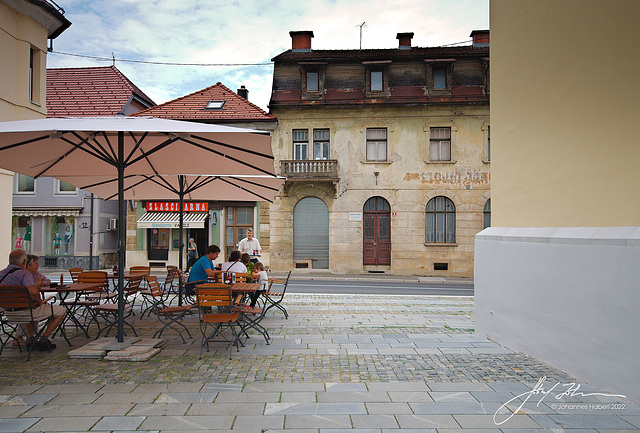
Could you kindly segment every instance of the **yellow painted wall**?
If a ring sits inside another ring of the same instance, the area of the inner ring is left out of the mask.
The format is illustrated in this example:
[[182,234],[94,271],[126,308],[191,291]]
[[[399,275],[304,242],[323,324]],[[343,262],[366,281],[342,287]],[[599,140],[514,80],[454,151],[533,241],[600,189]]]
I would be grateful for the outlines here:
[[[45,97],[46,83],[46,72],[45,68],[46,56],[47,31],[44,27],[26,16],[18,13],[3,2],[0,3],[0,121],[32,119],[45,117],[46,111]],[[5,266],[11,247],[11,206],[6,204],[12,203],[13,179],[13,173],[0,169],[0,201],[5,204],[0,209],[0,268]],[[36,48],[36,73],[37,79],[34,87],[35,91],[32,102],[29,98],[28,75],[30,47]]]
[[498,227],[537,227],[640,226],[640,122],[640,58],[637,54],[640,41],[640,2],[636,0],[538,0],[534,1],[491,0],[491,46],[492,196],[492,225]]

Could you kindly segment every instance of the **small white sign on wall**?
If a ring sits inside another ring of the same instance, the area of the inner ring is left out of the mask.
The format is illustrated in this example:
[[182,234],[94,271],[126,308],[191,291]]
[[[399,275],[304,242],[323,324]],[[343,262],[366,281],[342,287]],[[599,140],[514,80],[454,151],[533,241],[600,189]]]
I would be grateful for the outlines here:
[[348,216],[348,220],[351,221],[362,221],[362,213],[360,212],[349,212]]

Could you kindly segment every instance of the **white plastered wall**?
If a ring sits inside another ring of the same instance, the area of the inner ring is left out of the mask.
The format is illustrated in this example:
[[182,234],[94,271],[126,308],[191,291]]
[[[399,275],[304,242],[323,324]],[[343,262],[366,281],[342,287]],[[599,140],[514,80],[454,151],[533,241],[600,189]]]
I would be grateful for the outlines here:
[[635,401],[640,401],[640,377],[637,368],[640,357],[640,340],[637,334],[640,327],[640,316],[637,310],[640,303],[640,227],[622,227],[588,228],[487,228],[476,236],[475,280],[476,326],[477,334],[506,346],[513,350],[523,352],[562,370],[586,382],[626,396]]

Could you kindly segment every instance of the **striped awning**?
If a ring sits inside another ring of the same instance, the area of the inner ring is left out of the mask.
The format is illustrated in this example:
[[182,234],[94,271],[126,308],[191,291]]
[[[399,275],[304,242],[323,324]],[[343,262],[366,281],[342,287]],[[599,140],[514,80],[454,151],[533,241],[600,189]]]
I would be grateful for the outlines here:
[[80,214],[80,209],[72,209],[68,208],[58,209],[24,209],[14,208],[11,215],[16,216],[41,217],[54,216],[66,217],[67,216],[74,217],[78,217]]
[[[137,228],[179,228],[179,212],[146,212],[141,218],[137,220]],[[185,212],[183,215],[183,228],[205,228],[205,221],[209,214],[205,212]]]

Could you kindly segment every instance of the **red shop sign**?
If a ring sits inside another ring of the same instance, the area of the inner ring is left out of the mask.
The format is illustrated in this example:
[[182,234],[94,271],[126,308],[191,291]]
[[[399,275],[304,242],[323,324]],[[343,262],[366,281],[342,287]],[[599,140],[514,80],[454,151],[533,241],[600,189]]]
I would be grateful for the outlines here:
[[[179,202],[146,202],[146,211],[153,212],[179,212]],[[208,212],[208,202],[185,202],[183,205],[183,211],[188,212]]]

